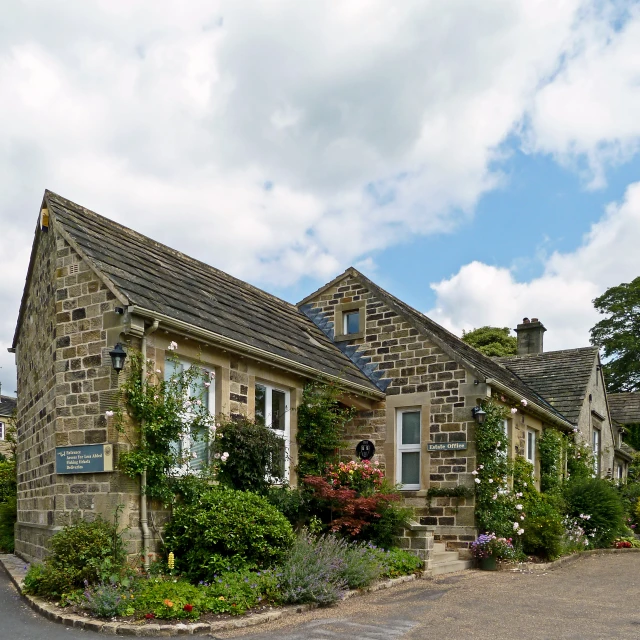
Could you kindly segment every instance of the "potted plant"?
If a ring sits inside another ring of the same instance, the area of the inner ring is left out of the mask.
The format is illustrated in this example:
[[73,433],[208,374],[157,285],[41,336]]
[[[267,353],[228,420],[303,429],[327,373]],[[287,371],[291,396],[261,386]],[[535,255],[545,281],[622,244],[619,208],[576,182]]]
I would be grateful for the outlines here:
[[493,533],[488,534],[481,534],[471,545],[471,551],[473,555],[477,560],[480,569],[485,570],[497,570],[497,560],[512,559],[515,557],[515,550],[512,543],[512,539],[503,538],[499,538]]

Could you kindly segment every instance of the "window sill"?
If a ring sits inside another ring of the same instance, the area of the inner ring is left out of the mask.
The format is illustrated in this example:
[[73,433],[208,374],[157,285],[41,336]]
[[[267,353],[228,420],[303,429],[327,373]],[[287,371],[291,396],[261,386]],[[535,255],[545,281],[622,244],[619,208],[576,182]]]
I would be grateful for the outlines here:
[[356,333],[339,335],[334,336],[334,342],[339,342],[344,341],[364,338],[364,332],[360,332]]

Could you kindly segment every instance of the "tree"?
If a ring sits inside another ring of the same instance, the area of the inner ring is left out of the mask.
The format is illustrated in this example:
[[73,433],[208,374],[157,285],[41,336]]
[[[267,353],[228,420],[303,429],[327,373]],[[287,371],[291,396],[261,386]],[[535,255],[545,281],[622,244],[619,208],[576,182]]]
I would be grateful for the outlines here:
[[640,276],[629,283],[624,283],[606,290],[604,294],[592,301],[598,312],[607,316],[594,325],[591,331],[591,343],[602,347],[604,359],[604,372],[608,393],[639,391],[640,387]]
[[517,355],[517,338],[510,335],[510,329],[507,327],[502,328],[485,326],[468,332],[463,332],[462,340],[488,356],[497,357]]

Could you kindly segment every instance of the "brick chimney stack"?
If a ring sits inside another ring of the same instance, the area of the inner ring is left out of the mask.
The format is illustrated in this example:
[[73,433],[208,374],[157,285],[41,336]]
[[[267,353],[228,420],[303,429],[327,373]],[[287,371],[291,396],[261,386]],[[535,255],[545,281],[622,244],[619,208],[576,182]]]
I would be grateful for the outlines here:
[[518,325],[515,330],[517,335],[517,356],[543,353],[543,335],[546,329],[542,323],[536,318],[529,319],[525,317],[522,323]]

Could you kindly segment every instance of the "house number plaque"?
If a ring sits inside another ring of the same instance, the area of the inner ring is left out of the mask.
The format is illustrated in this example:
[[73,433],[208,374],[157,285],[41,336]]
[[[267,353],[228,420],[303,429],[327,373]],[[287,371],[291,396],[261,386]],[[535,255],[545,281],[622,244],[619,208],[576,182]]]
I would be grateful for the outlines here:
[[362,460],[370,460],[374,456],[375,452],[375,446],[371,441],[367,440],[362,440],[357,444],[356,449],[356,455]]

